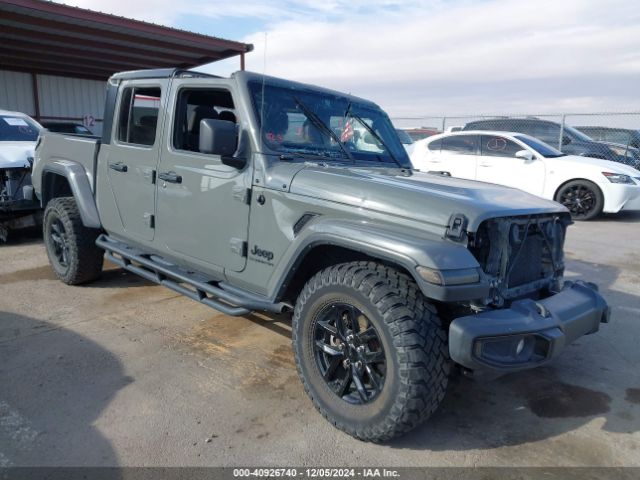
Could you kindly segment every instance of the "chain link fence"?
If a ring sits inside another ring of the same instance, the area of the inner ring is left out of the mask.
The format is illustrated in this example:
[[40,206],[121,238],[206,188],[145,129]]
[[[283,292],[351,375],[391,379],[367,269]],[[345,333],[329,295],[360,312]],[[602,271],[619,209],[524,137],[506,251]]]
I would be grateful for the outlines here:
[[480,130],[524,133],[536,138],[565,153],[605,159],[623,163],[640,168],[640,111],[619,113],[578,113],[523,115],[477,115],[398,117],[392,119],[396,128],[404,130],[416,141],[443,132]]

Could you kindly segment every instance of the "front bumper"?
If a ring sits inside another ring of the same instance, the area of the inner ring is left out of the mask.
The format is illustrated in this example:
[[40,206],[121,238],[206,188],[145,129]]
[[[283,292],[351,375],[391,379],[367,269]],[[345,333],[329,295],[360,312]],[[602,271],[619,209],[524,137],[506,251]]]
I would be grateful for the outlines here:
[[603,190],[605,197],[605,204],[603,210],[606,213],[616,213],[623,210],[627,211],[636,210],[640,210],[640,185],[637,184],[640,180],[633,179],[636,181],[636,185],[616,184],[607,185],[607,188]]
[[610,310],[606,302],[593,284],[578,281],[566,283],[562,291],[543,300],[537,301],[527,299],[514,302],[509,309],[492,310],[469,316],[457,318],[451,324],[449,330],[449,349],[451,360],[473,371],[503,373],[537,367],[547,362],[559,354],[565,346],[584,335],[597,332],[601,322],[605,323],[609,321]]

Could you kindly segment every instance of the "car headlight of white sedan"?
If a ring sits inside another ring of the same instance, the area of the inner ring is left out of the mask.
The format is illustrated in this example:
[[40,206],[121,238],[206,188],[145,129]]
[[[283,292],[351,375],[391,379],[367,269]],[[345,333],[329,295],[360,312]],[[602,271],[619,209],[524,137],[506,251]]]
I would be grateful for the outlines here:
[[626,184],[635,185],[635,183],[631,176],[623,174],[616,173],[610,172],[601,172],[611,183],[622,184]]

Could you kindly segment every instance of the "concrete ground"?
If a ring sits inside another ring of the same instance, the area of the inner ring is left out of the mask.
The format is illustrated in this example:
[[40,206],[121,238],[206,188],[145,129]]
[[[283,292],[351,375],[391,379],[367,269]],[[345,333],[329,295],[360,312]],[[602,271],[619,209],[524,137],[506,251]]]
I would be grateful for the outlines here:
[[441,409],[423,427],[387,445],[361,443],[331,427],[315,410],[303,391],[292,361],[289,318],[259,315],[231,318],[110,266],[99,281],[83,287],[69,287],[54,279],[38,234],[19,236],[0,248],[0,465],[217,466],[253,465],[369,466],[479,466],[640,465],[640,214],[625,214],[571,226],[567,242],[568,278],[579,276],[599,284],[613,308],[613,320],[597,334],[580,339],[549,366],[482,384],[459,378],[453,383]]

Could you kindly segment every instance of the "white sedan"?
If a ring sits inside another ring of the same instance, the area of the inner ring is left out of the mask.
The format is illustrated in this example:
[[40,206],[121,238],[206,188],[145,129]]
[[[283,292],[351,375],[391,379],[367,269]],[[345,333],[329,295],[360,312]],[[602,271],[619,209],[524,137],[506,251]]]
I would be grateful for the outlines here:
[[614,213],[624,210],[640,210],[640,171],[620,163],[588,157],[566,155],[547,144],[530,136],[518,133],[487,131],[461,132],[436,135],[415,143],[411,158],[413,166],[418,170],[439,173],[456,177],[487,182],[514,187],[545,198],[554,200],[566,206],[576,220],[589,220],[603,212]]

